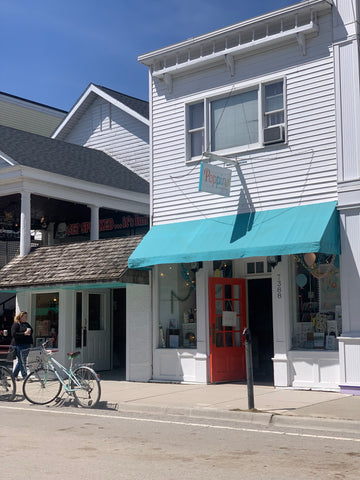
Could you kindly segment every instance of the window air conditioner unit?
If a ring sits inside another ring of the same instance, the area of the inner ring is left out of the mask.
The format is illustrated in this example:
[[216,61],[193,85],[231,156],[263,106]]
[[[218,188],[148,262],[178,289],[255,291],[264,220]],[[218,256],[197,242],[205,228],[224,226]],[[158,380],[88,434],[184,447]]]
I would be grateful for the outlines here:
[[265,128],[264,131],[264,142],[263,140],[264,145],[283,142],[285,141],[285,130],[283,125],[278,125],[280,126],[276,126]]

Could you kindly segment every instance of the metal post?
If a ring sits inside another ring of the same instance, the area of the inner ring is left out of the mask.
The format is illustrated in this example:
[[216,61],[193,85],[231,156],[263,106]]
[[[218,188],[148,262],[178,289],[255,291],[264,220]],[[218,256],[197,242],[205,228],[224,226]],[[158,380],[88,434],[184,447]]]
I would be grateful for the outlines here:
[[243,334],[245,337],[245,345],[246,367],[247,379],[248,401],[248,409],[250,410],[254,409],[254,398],[253,379],[253,375],[252,352],[252,343],[251,334],[249,328],[244,328]]

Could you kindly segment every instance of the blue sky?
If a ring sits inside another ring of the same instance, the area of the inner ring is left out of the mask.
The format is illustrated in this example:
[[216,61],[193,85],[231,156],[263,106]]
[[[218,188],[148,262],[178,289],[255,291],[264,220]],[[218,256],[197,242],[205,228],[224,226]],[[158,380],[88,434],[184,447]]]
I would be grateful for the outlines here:
[[1,47],[0,91],[66,110],[70,109],[91,82],[143,99],[148,100],[148,72],[146,67],[137,62],[138,55],[245,20],[252,17],[293,4],[296,0],[96,0],[0,0],[0,41]]

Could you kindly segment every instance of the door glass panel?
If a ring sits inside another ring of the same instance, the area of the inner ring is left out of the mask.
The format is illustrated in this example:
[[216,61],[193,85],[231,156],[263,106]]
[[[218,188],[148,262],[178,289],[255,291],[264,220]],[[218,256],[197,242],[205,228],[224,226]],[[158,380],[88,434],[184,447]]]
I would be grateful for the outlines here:
[[233,307],[232,302],[229,298],[228,300],[225,300],[224,309],[226,311],[233,311]]
[[232,347],[233,345],[233,333],[232,331],[233,327],[225,327],[226,332],[225,333],[225,341],[226,347]]
[[231,299],[232,297],[232,286],[230,285],[224,285],[224,297],[227,299]]
[[102,296],[99,294],[89,294],[89,330],[102,330],[101,305]]
[[217,284],[216,286],[215,284],[215,298],[222,298],[223,294],[223,286],[221,284]]
[[221,314],[223,310],[223,304],[222,300],[216,300],[216,314]]
[[82,294],[81,292],[77,292],[76,297],[76,348],[81,348],[82,346],[81,338],[82,332]]
[[216,333],[216,347],[223,347],[224,345],[223,337],[223,333]]

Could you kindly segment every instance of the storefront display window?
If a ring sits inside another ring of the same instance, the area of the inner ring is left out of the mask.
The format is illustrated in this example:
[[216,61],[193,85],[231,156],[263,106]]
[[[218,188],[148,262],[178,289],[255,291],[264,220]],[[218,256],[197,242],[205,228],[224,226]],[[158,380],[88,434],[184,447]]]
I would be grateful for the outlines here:
[[337,338],[342,332],[340,285],[339,258],[334,255],[308,253],[295,256],[295,267],[296,301],[297,307],[292,339],[292,345],[293,349],[338,350]]
[[232,262],[231,260],[226,260],[224,261],[214,261],[213,264],[213,268],[214,274],[213,272],[214,277],[232,278],[233,267]]
[[35,307],[33,317],[35,321],[35,336],[34,340],[36,347],[47,341],[51,342],[51,346],[56,347],[58,346],[58,314],[59,294],[55,293],[38,294],[34,295],[34,305]]
[[196,315],[196,272],[199,268],[199,264],[195,263],[189,264],[167,264],[159,266],[159,348],[196,348],[197,344]]

